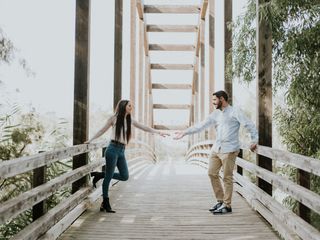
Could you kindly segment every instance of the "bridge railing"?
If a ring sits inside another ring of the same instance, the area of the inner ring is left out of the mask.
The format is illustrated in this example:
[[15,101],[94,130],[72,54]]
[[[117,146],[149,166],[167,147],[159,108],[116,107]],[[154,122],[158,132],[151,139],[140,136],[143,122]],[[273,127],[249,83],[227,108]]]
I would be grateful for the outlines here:
[[[285,239],[305,239],[312,240],[320,239],[320,232],[293,212],[284,206],[271,196],[252,183],[249,178],[242,175],[242,170],[234,174],[234,179],[237,183],[234,188],[248,201],[250,205],[264,217],[279,233]],[[237,167],[245,170],[264,180],[280,190],[320,215],[320,195],[308,189],[301,186],[285,177],[260,167],[242,158],[237,157],[236,162]],[[320,160],[296,154],[259,145],[256,152],[258,154],[302,170],[320,176]],[[191,163],[206,168],[208,167],[208,161],[213,143],[212,141],[204,141],[191,146],[187,152],[186,156],[186,160]],[[248,150],[245,146],[242,150]]]
[[[85,186],[45,213],[10,239],[55,239],[65,230],[91,205],[101,196],[101,188],[94,189],[90,186]],[[4,224],[48,198],[61,188],[70,185],[74,182],[87,175],[94,170],[105,165],[105,161],[104,157],[99,157],[86,165],[63,174],[51,180],[18,195],[18,196],[1,203],[0,208],[0,225]],[[82,144],[49,152],[45,152],[30,156],[4,161],[0,163],[0,180],[4,180],[11,177],[31,171],[58,161],[66,159],[83,153],[92,152],[106,147],[107,143]],[[145,143],[140,141],[133,141],[127,146],[126,153],[130,175],[137,173],[148,165],[145,163],[155,163],[157,159],[152,147]]]

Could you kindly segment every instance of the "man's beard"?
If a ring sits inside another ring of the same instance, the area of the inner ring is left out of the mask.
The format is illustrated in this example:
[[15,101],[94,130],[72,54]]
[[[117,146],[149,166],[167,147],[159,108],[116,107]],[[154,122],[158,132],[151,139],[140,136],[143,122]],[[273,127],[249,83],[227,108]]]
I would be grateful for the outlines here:
[[221,110],[222,106],[222,102],[220,101],[219,100],[218,104],[215,105],[216,109]]

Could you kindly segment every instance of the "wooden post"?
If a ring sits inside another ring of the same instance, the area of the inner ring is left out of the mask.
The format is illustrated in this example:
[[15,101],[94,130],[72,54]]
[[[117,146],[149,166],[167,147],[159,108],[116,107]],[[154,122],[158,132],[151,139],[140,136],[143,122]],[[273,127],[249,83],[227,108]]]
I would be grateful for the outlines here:
[[[243,175],[243,168],[239,166],[237,166],[237,173],[240,173],[238,174]],[[243,151],[241,148],[238,156],[239,158],[243,158]]]
[[[215,91],[215,76],[214,78],[215,69],[214,64],[215,66],[215,61],[214,57],[215,51],[215,12],[214,14],[215,8],[215,0],[209,0],[209,92],[208,97],[209,97],[208,101],[209,107],[209,114],[214,111],[214,106],[212,102],[212,95]],[[208,138],[213,140],[214,136],[214,132],[213,128],[209,128],[209,134]]]
[[232,64],[232,32],[233,31],[229,30],[227,25],[232,21],[232,0],[225,0],[225,7],[224,5],[225,13],[224,19],[225,37],[225,86],[225,90],[228,94],[229,98],[228,102],[232,105],[233,95],[232,82],[232,78],[227,73],[229,68],[232,68],[232,65],[230,67],[229,64]]
[[[201,74],[199,94],[200,102],[200,121],[203,121],[205,118],[205,20],[203,19],[201,19],[200,28],[200,52],[201,50],[200,57],[201,57],[200,62],[200,70]],[[203,131],[200,136],[200,139],[201,141],[205,139],[205,131]]]
[[123,0],[115,0],[115,22],[114,43],[114,109],[119,101],[121,100],[122,82],[122,29],[123,5]]
[[[194,96],[194,122],[197,123],[199,122],[199,56],[196,56],[196,63],[194,67],[195,68],[194,85],[194,91],[195,89]],[[198,142],[199,140],[199,133],[195,134],[194,135],[194,143]]]
[[[268,23],[264,19],[260,19],[261,14],[259,12],[259,5],[269,2],[271,0],[258,0],[257,3],[257,49],[257,85],[258,121],[259,145],[262,145],[272,147],[272,35],[270,27]],[[272,171],[272,159],[263,156],[257,155],[257,164],[263,168]],[[259,187],[272,196],[272,185],[261,179],[259,177],[257,182]]]
[[[149,76],[150,68],[150,58],[149,56],[145,56],[145,74],[144,91],[144,124],[149,126],[149,109],[150,105],[149,98],[149,84],[150,78],[149,80],[150,74]],[[145,133],[145,139],[148,144],[149,135],[150,135],[149,133]]]
[[[298,184],[308,189],[310,189],[310,173],[300,169],[299,170],[298,168],[297,173]],[[303,204],[299,202],[298,205],[298,215],[307,222],[310,223],[311,221],[311,213],[310,209]]]
[[[136,102],[136,93],[135,95],[136,89],[136,39],[136,2],[135,0],[131,0],[130,17],[130,99],[134,107],[131,115],[135,117],[136,110],[135,112]],[[132,137],[134,140],[135,136],[135,128],[132,128]]]
[[[33,182],[32,187],[34,188],[43,184],[46,182],[46,166],[42,166],[33,170]],[[37,220],[39,218],[44,215],[46,211],[45,200],[38,203],[33,206],[32,211],[33,221]],[[39,153],[43,152],[44,151],[40,151]]]
[[[142,20],[140,18],[139,20],[139,50],[138,54],[139,58],[139,80],[138,87],[139,91],[138,100],[138,121],[141,122],[143,121],[143,63],[144,53],[143,55],[144,41],[144,25]],[[139,141],[140,140],[142,140],[142,134],[140,130],[138,136]]]
[[[75,67],[74,90],[73,137],[73,145],[83,144],[88,138],[88,134],[89,120],[88,116],[89,112],[88,102],[89,94],[89,47],[90,15],[90,1],[84,0],[76,0],[76,6],[75,51]],[[87,154],[81,154],[73,157],[73,170],[87,164],[88,159]],[[87,184],[87,177],[83,177],[72,184],[72,193],[76,192],[81,187]]]

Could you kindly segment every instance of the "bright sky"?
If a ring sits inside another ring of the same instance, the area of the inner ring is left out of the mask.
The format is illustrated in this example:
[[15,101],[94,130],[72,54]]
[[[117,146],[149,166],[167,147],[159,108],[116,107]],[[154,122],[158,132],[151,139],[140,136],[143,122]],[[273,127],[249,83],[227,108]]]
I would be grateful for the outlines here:
[[[0,25],[7,37],[11,39],[19,51],[18,55],[26,59],[32,70],[36,73],[35,77],[27,77],[23,71],[14,64],[10,66],[0,65],[0,80],[6,84],[0,87],[0,91],[5,91],[11,94],[19,102],[32,105],[39,113],[54,112],[59,116],[70,118],[73,110],[74,48],[75,0],[0,0]],[[106,0],[92,0],[91,5],[91,48],[90,95],[91,109],[101,108],[106,111],[112,108],[113,85],[114,1]],[[216,40],[215,64],[216,89],[222,89],[224,72],[223,17],[223,1],[216,0]],[[130,42],[129,19],[130,0],[124,0],[123,65],[123,98],[129,98]],[[195,34],[155,33],[149,33],[150,43],[194,43]],[[156,16],[147,16],[147,23],[160,24],[197,24],[197,17],[184,15],[180,16],[176,15]],[[164,54],[155,53],[151,55],[151,62],[164,62],[169,63],[168,57],[175,63],[193,63],[193,56],[189,54],[175,53]],[[152,77],[154,82],[190,82],[192,73],[172,72],[168,73],[154,73]],[[158,91],[154,91],[154,103],[190,103],[190,98],[176,91],[172,96],[164,95]],[[189,4],[199,4],[200,0],[178,0],[174,1],[166,0],[145,0],[145,4],[170,4],[174,3]],[[234,17],[240,13],[245,5],[246,0],[233,1],[233,11]],[[172,124],[171,114],[164,114],[155,112],[155,116],[160,123],[165,122]],[[187,114],[180,114],[183,119],[188,120]],[[241,93],[240,85],[234,85],[238,88]]]

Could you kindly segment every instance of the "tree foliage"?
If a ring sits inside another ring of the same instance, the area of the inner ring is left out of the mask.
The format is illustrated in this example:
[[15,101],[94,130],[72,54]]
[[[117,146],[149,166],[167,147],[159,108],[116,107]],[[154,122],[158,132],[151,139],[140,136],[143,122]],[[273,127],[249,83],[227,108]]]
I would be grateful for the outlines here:
[[[261,18],[266,20],[272,30],[273,52],[273,75],[274,91],[285,90],[285,105],[276,107],[274,117],[280,134],[289,151],[320,159],[320,97],[319,99],[320,83],[320,1],[316,0],[305,1],[301,0],[292,1],[287,0],[272,0],[259,6],[259,13]],[[233,25],[234,33],[233,65],[232,74],[246,82],[252,81],[256,75],[256,0],[249,0],[247,10],[244,15],[239,17]],[[312,184],[311,189],[316,192],[320,193],[320,182],[319,177],[312,176]],[[314,225],[320,226],[320,219],[319,215],[312,213],[312,220]],[[294,175],[292,168],[288,168],[288,174],[292,176]],[[286,201],[292,206],[297,206],[293,200]]]

